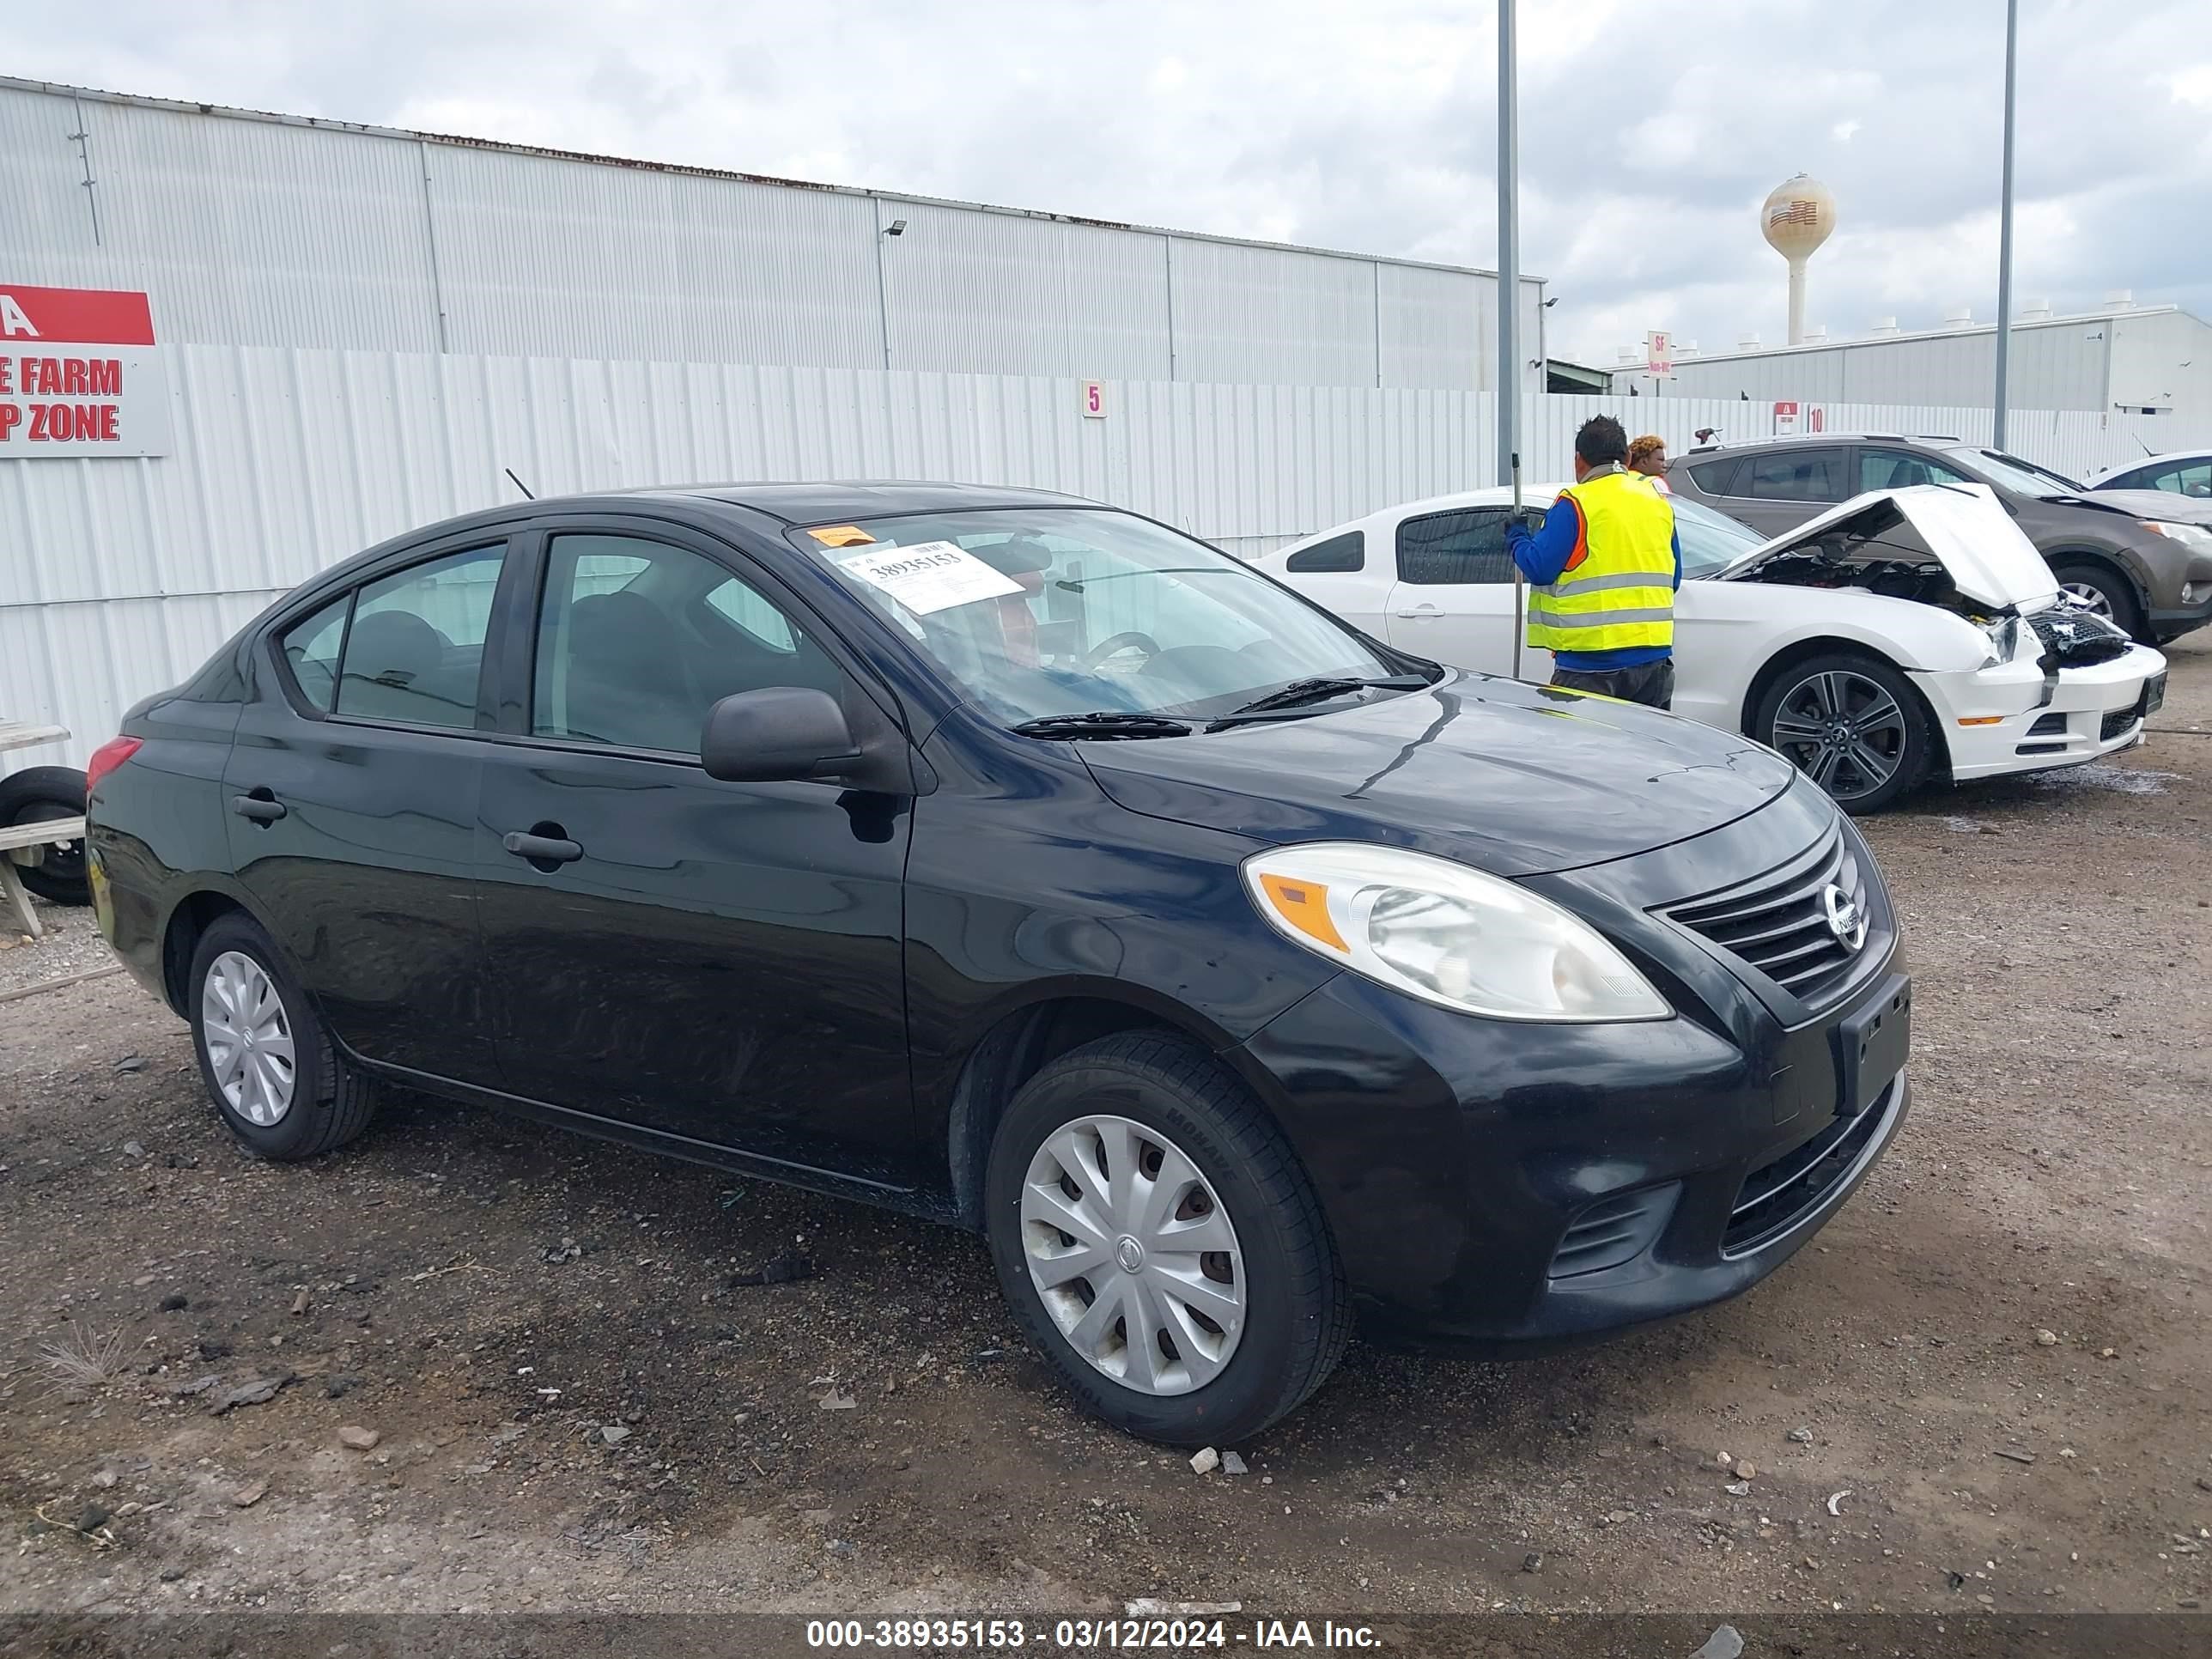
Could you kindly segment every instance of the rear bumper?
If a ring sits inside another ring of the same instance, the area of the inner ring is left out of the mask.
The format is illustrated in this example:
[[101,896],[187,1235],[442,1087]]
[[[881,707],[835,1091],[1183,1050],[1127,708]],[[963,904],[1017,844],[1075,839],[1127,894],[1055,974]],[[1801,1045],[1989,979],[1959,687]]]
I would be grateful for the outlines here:
[[2166,672],[2162,653],[2138,645],[2111,662],[2060,670],[2049,701],[2044,702],[2042,673],[2030,662],[1964,672],[1915,672],[1912,677],[1926,695],[1947,743],[1954,780],[1961,781],[2076,764],[2132,746],[2141,739],[2147,688]]

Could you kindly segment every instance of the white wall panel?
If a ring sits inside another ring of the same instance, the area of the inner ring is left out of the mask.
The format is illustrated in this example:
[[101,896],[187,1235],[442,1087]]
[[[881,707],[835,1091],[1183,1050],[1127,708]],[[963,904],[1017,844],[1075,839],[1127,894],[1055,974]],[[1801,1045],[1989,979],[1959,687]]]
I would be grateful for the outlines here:
[[[432,350],[438,345],[417,145],[402,139],[294,124],[221,118],[148,104],[64,97],[0,85],[0,277],[36,284],[131,289],[152,294],[160,337],[265,345]],[[90,190],[72,134],[82,118],[90,153]]]
[[1285,249],[1177,238],[1173,244],[1174,343],[1177,378],[1197,382],[1318,384],[1374,387],[1377,384],[1376,274],[1374,262]]
[[426,147],[440,283],[447,319],[447,349],[462,353],[881,366],[875,204],[858,195],[434,142]]
[[1094,225],[973,210],[884,202],[876,213],[884,228],[903,218],[905,232],[878,239],[890,319],[890,367],[961,368],[986,374],[1073,374],[1086,378],[1168,380],[1176,374],[1169,350],[1168,238]]

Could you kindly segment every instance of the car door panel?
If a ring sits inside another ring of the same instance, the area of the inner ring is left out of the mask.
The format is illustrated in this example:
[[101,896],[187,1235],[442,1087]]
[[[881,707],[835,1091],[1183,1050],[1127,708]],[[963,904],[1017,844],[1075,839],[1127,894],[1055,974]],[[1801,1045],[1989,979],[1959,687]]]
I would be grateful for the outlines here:
[[[749,687],[731,678],[817,686],[847,672],[799,634],[760,619],[760,592],[772,591],[755,571],[742,610],[771,637],[714,634],[737,623],[677,606],[681,629],[647,654],[595,656],[583,606],[619,594],[670,609],[665,592],[648,600],[614,555],[594,555],[597,574],[563,545],[562,534],[641,547],[652,569],[690,570],[719,556],[711,545],[639,538],[619,526],[555,524],[532,558],[544,572],[548,622],[532,651],[507,651],[505,672],[526,676],[520,707],[561,715],[504,735],[486,763],[476,842],[495,1045],[508,1090],[523,1097],[783,1162],[902,1186],[912,1180],[912,1116],[905,1030],[902,879],[913,801],[811,782],[732,783],[708,777],[693,756],[591,741],[578,732],[672,743],[702,726],[708,700]],[[516,835],[574,844],[556,863],[531,842],[507,848]],[[617,621],[624,637],[647,622],[635,605]],[[565,696],[546,666],[557,659],[571,665]],[[556,611],[565,592],[570,636],[564,646]],[[670,649],[693,663],[655,664]]]
[[1279,562],[1275,572],[1293,587],[1334,614],[1376,639],[1388,639],[1388,606],[1395,580],[1389,528],[1369,525],[1352,528],[1288,556]]
[[[1386,638],[1395,647],[1458,666],[1499,675],[1512,674],[1516,620],[1511,559],[1504,544],[1507,508],[1470,507],[1412,516],[1400,524],[1394,537],[1397,578],[1389,592]],[[1549,653],[1523,653],[1522,678],[1547,678],[1550,671]]]
[[[485,615],[489,610],[507,543],[485,544],[480,532],[466,549],[447,550],[410,569],[441,568],[423,595],[410,599],[407,572],[391,577],[404,603],[353,620],[359,629],[380,615],[421,623],[444,640],[415,663],[426,672],[422,707],[465,725],[393,724],[305,701],[274,653],[255,662],[256,690],[240,716],[222,789],[233,860],[240,884],[344,1045],[366,1059],[476,1085],[494,1083],[497,1074],[483,1016],[481,945],[475,903],[475,824],[483,743],[471,655],[481,656]],[[397,623],[349,645],[346,675],[393,708],[411,671],[380,654],[377,633],[396,651]],[[446,629],[415,611],[434,608]]]

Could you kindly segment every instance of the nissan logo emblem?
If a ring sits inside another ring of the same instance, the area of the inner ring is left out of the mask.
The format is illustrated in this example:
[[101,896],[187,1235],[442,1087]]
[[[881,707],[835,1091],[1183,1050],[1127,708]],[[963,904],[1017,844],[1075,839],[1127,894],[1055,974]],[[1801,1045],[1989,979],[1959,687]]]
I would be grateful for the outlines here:
[[1823,889],[1822,900],[1827,925],[1833,936],[1850,951],[1855,952],[1863,945],[1868,929],[1868,918],[1859,902],[1836,883],[1831,882]]

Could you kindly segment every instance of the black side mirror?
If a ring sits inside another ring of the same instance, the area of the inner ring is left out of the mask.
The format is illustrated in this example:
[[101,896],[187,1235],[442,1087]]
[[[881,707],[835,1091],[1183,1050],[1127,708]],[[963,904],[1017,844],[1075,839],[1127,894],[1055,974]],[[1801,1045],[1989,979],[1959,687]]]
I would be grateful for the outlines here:
[[730,696],[715,703],[706,716],[699,752],[708,775],[726,781],[837,781],[860,759],[860,748],[844,711],[836,699],[820,690],[796,687],[769,687]]

